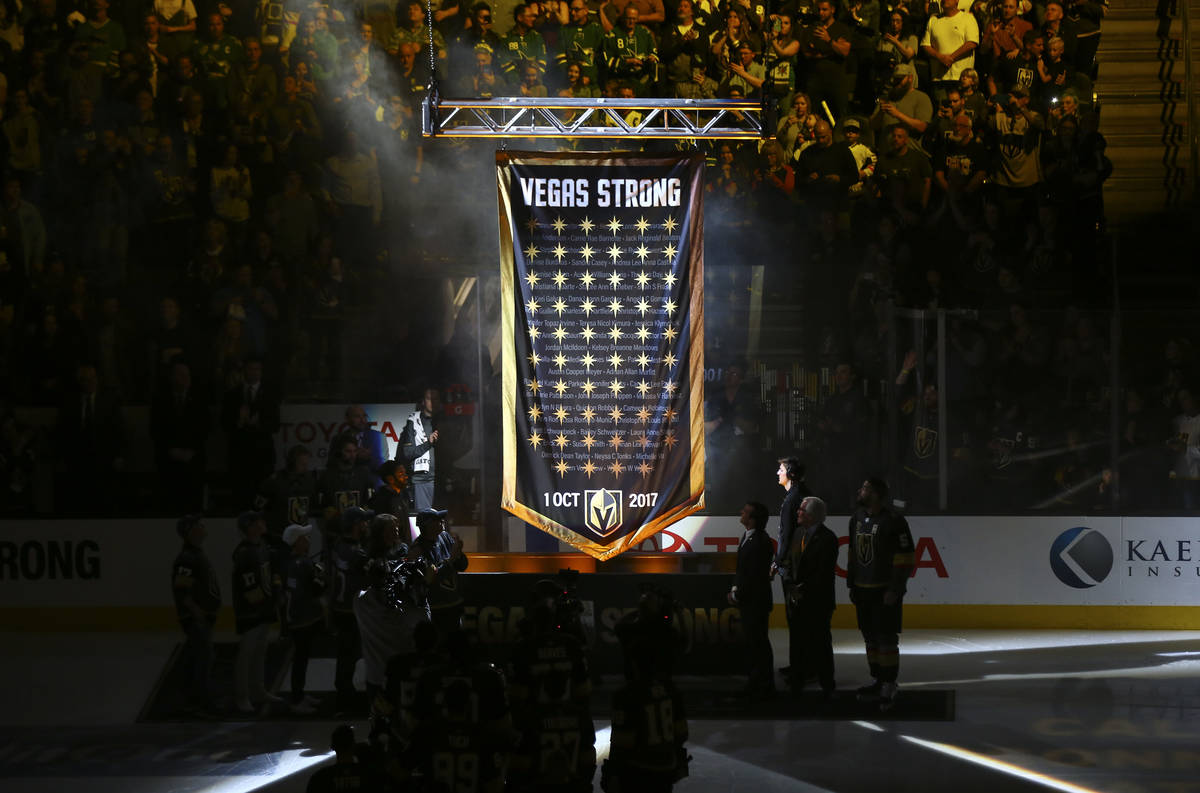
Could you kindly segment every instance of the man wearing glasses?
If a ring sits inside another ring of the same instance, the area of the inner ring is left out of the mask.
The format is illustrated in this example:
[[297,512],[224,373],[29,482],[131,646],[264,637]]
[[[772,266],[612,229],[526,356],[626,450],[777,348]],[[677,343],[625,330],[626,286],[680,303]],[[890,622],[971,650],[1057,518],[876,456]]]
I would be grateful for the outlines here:
[[569,22],[561,28],[559,34],[560,50],[555,59],[560,72],[558,77],[566,84],[566,68],[571,63],[578,64],[584,77],[589,85],[599,86],[599,78],[596,57],[602,50],[604,31],[599,22],[591,18],[590,12],[585,0],[570,0],[569,9]]

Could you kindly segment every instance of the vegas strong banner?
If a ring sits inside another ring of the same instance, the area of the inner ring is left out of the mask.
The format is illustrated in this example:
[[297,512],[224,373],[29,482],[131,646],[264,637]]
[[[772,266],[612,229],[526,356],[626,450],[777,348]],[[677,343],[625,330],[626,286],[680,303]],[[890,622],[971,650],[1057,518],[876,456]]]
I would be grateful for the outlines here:
[[599,559],[613,558],[704,505],[702,241],[702,156],[497,152],[502,274],[504,473],[502,504],[508,512]]

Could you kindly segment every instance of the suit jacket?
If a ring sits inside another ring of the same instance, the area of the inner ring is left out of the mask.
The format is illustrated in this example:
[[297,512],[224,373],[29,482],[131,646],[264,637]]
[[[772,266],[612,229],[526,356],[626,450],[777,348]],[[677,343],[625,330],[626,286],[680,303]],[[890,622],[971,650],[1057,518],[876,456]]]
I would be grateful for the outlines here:
[[151,431],[159,464],[170,463],[168,453],[171,448],[182,448],[194,450],[195,454],[190,464],[202,468],[205,460],[205,445],[210,423],[209,407],[197,397],[194,390],[189,390],[182,405],[178,405],[170,389],[164,389],[155,399],[151,407]]
[[785,580],[789,580],[793,577],[789,569],[792,558],[792,545],[797,526],[796,514],[803,499],[811,495],[811,492],[802,481],[793,482],[792,487],[787,492],[780,507],[780,530],[778,546],[775,557],[776,564],[785,571],[783,575]]
[[[221,425],[229,441],[232,454],[248,454],[274,458],[274,433],[278,431],[280,422],[280,400],[271,394],[264,385],[260,384],[252,400],[248,401],[245,386],[241,385],[228,389],[224,395],[221,406]],[[240,409],[244,404],[248,405],[252,416],[257,416],[257,423],[238,427]]]
[[770,568],[773,558],[773,548],[769,537],[764,529],[748,533],[739,546],[735,579],[738,605],[744,608],[770,609],[772,605],[772,596],[770,576]]
[[798,533],[794,539],[792,558],[792,584],[800,588],[803,594],[802,605],[807,608],[834,610],[835,606],[835,571],[838,549],[838,538],[831,530],[821,523],[807,542],[802,542],[802,535]]
[[68,469],[87,468],[98,465],[106,469],[112,466],[114,459],[124,455],[127,443],[122,409],[114,391],[103,389],[95,393],[91,418],[86,424],[83,419],[83,394],[77,390],[60,403],[57,422],[56,442],[60,454],[64,456]]

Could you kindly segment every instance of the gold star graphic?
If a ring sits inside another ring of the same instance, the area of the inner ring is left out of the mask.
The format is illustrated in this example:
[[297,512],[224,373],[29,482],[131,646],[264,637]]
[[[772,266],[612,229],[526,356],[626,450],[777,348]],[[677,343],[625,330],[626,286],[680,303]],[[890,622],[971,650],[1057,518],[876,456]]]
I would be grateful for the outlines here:
[[525,306],[527,310],[531,315],[535,315],[540,306],[538,302],[532,298],[526,302]]
[[569,443],[569,439],[564,434],[560,432],[554,439],[554,444],[558,446],[561,452]]
[[567,225],[560,215],[551,223],[553,228],[557,234],[561,234]]
[[567,304],[561,299],[557,299],[552,305],[553,310],[561,317],[562,313],[567,308]]
[[640,447],[644,450],[650,443],[650,439],[648,435],[642,432],[637,438],[637,442]]
[[535,232],[539,224],[538,220],[532,216],[527,220],[526,225],[529,230],[531,234]]
[[607,279],[613,288],[618,287],[623,280],[623,278],[615,269]]
[[677,278],[677,277],[673,272],[669,271],[662,278],[663,282],[669,287],[673,287]]
[[585,217],[579,224],[579,228],[582,230],[585,235],[590,234],[590,231],[594,228],[594,224],[589,218]]
[[531,288],[535,286],[539,282],[540,278],[533,271],[529,271],[525,278]]
[[590,245],[586,244],[580,249],[580,253],[586,261],[590,261],[590,260],[594,254],[594,249],[592,249]]
[[598,442],[591,432],[587,432],[583,437],[580,442],[590,451],[593,445]]
[[619,379],[615,378],[609,383],[608,387],[612,394],[614,398],[623,390],[623,385]]
[[610,257],[614,262],[621,257],[623,253],[623,249],[614,244],[606,251]]
[[585,271],[579,278],[579,279],[586,289],[590,289],[590,287],[595,280],[594,276],[589,271]]
[[663,384],[663,388],[668,394],[673,396],[675,392],[678,388],[678,384],[673,381],[668,381]]
[[622,416],[622,412],[618,406],[614,406],[609,412],[608,414],[610,418],[615,423],[619,422]]
[[620,355],[614,352],[608,359],[611,365],[614,370],[619,369],[621,364],[624,362]]
[[589,325],[584,325],[580,333],[580,334],[586,342],[590,343],[596,331]]
[[540,333],[540,331],[537,326],[531,325],[528,332],[530,337],[531,341],[536,341]]
[[640,315],[644,316],[645,314],[651,307],[649,302],[643,299],[639,299],[637,303],[636,302],[636,307]]
[[594,383],[590,379],[586,379],[581,387],[584,392],[590,397],[596,387]]
[[597,470],[597,466],[592,463],[590,459],[589,459],[582,468],[582,469],[590,480],[591,475]]
[[644,217],[639,217],[638,221],[636,222],[635,227],[640,234],[644,234],[647,229],[651,226],[650,222]]
[[618,218],[614,215],[607,225],[607,226],[612,233],[615,234],[621,230],[622,226]]
[[636,360],[638,364],[640,369],[644,370],[648,366],[650,362],[649,356],[644,353],[642,353],[637,356]]
[[542,440],[541,434],[535,431],[528,437],[528,441],[533,448],[537,449]]
[[580,414],[581,417],[585,419],[589,425],[596,416],[596,412],[589,404]]
[[561,343],[565,337],[567,337],[569,334],[566,330],[563,325],[558,325],[552,333],[555,339]]
[[677,307],[675,302],[669,299],[663,301],[663,306],[669,316],[673,316],[673,314]]
[[635,253],[638,257],[640,261],[644,262],[648,255],[649,255],[650,251],[643,243],[635,249]]
[[532,260],[536,258],[541,251],[536,246],[531,243],[524,251],[527,259]]
[[560,352],[553,359],[557,369],[562,370],[568,361],[568,359],[565,355]]
[[626,468],[618,461],[614,461],[608,468],[614,475],[620,475]]
[[561,262],[564,256],[566,256],[568,252],[567,248],[560,244],[555,244],[557,245],[551,250],[557,261]]
[[531,421],[535,422],[539,420],[542,415],[542,411],[539,406],[535,404],[527,411],[530,417]]
[[674,420],[678,416],[678,412],[670,408],[667,408],[664,414],[666,422],[668,423]]
[[609,442],[613,447],[614,451],[618,451],[622,443],[624,443],[624,439],[619,435],[613,435]]
[[553,387],[556,393],[561,396],[567,391],[568,387],[566,383],[562,379],[558,379],[555,383]]
[[616,343],[623,335],[619,327],[614,324],[607,333],[607,335],[611,335],[613,343]]
[[527,357],[530,362],[532,366],[536,367],[540,361],[540,357],[538,356],[536,352],[533,352]]
[[677,360],[673,353],[667,353],[662,360],[668,367],[673,368]]
[[650,331],[644,324],[638,327],[635,335],[637,336],[640,341],[645,342],[650,335]]
[[668,326],[664,331],[664,335],[668,341],[673,341],[678,335],[678,331],[672,326]]
[[666,220],[661,227],[669,233],[673,233],[678,224],[671,215]]
[[590,313],[594,310],[595,306],[593,302],[589,298],[583,300],[581,304],[580,309],[584,312],[586,316],[590,317]]
[[636,387],[639,395],[644,397],[651,388],[650,384],[643,380],[638,383]]
[[563,460],[559,460],[554,467],[557,472],[562,476],[564,476],[571,469]]
[[677,252],[677,250],[674,245],[669,244],[663,248],[663,254],[665,258],[669,261],[673,260]]
[[639,286],[640,287],[645,288],[649,283],[651,279],[649,275],[644,271],[640,271],[635,279]]
[[607,304],[609,309],[613,314],[616,317],[622,308],[622,304],[618,299],[614,299]]
[[653,469],[647,462],[643,461],[638,465],[638,470],[645,479],[648,475]]
[[593,364],[595,360],[594,356],[588,351],[585,355],[580,358],[580,363],[584,366],[586,370],[590,372],[590,369]]
[[536,379],[532,379],[528,381],[527,386],[532,394],[536,395],[540,387],[539,383]]
[[675,431],[671,430],[666,432],[663,438],[662,443],[670,449],[673,449],[674,445],[679,441],[674,432]]
[[561,422],[565,421],[565,419],[570,415],[563,405],[560,404],[556,409],[553,414],[555,418]]
[[644,406],[638,410],[637,415],[638,419],[640,423],[648,423],[651,416],[651,412]]

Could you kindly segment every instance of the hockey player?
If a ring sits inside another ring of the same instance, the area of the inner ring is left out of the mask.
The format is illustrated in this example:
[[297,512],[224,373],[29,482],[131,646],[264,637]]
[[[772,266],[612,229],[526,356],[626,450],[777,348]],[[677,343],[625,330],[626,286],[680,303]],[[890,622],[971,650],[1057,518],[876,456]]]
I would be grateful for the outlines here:
[[293,643],[293,657],[291,673],[291,709],[294,714],[307,715],[315,713],[318,700],[304,694],[309,659],[314,639],[323,626],[325,611],[320,597],[324,588],[324,570],[309,557],[311,526],[292,524],[283,532],[283,542],[290,549],[290,553],[283,562],[281,570],[284,626]]
[[542,676],[534,697],[514,720],[520,737],[508,771],[508,789],[518,793],[587,793],[591,791],[596,762],[595,751],[595,729],[586,702],[572,701],[570,673],[566,671],[557,670]]
[[244,512],[237,518],[242,540],[233,552],[232,594],[236,625],[239,641],[234,673],[235,707],[242,716],[254,714],[258,705],[283,702],[265,689],[265,662],[271,626],[276,620],[276,595],[272,551],[264,540],[267,525],[261,512]]
[[859,508],[849,521],[849,561],[846,569],[850,600],[855,604],[858,626],[863,636],[872,683],[857,690],[860,701],[877,701],[881,710],[890,710],[895,701],[899,663],[899,635],[902,625],[902,600],[914,562],[914,546],[907,520],[890,507],[888,486],[881,478],[868,478],[860,487],[857,497]]
[[627,684],[612,694],[611,756],[604,762],[600,787],[607,793],[667,793],[679,779],[687,776],[688,758],[685,747],[688,731],[682,696],[660,664],[662,641],[647,641],[643,636],[622,645],[626,656]]
[[353,677],[356,662],[362,654],[360,638],[354,611],[355,600],[366,584],[365,571],[367,556],[362,544],[368,524],[375,516],[373,512],[356,506],[348,509],[343,513],[343,529],[332,550],[329,599],[333,625],[337,635],[337,651],[335,671],[335,689],[337,693],[337,712],[346,713],[353,709],[355,700]]
[[212,707],[209,698],[210,671],[212,660],[212,632],[221,604],[220,588],[212,565],[202,547],[208,534],[202,517],[196,513],[182,518],[177,522],[176,531],[183,541],[183,545],[172,566],[172,585],[175,604],[180,624],[187,638],[184,656],[188,673],[188,710],[202,715]]

